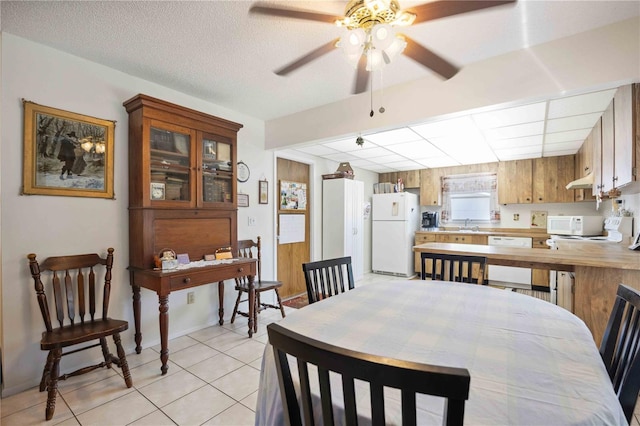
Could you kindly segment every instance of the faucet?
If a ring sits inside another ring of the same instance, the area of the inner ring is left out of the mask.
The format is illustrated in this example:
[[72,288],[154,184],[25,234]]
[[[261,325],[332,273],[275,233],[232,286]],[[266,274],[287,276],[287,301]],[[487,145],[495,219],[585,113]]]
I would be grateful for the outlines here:
[[464,227],[466,229],[468,228],[468,224],[470,221],[471,220],[467,218],[466,220],[465,218],[465,222]]

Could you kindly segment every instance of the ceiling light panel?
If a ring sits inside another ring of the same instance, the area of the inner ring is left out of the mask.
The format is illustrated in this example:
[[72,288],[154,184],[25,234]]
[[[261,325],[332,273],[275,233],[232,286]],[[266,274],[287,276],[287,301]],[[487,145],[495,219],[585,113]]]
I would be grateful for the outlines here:
[[478,130],[470,116],[462,117],[448,120],[444,120],[409,127],[414,131],[421,136],[426,139],[437,137],[450,136],[468,132],[477,132]]
[[543,150],[543,155],[551,152],[566,151],[573,151],[572,154],[574,153],[579,149],[583,142],[582,140],[578,140],[574,141],[570,141],[558,143],[550,144],[545,144]]
[[415,160],[420,164],[428,168],[448,167],[461,165],[461,163],[450,157],[446,156],[440,157],[434,157]]
[[387,166],[398,170],[414,170],[420,168],[420,165],[413,161],[407,160],[400,162],[388,163]]
[[475,123],[482,129],[489,129],[545,120],[546,102],[540,102],[533,104],[527,105],[483,113],[473,114],[472,117]]
[[499,160],[501,160],[505,157],[509,157],[515,155],[528,154],[534,156],[542,156],[542,145],[538,146],[530,146],[501,149],[495,150],[495,153]]
[[402,128],[364,136],[365,140],[369,141],[381,146],[385,146],[407,142],[421,140],[422,138],[412,130],[408,128]]
[[387,149],[391,151],[402,155],[409,158],[423,158],[431,156],[439,156],[443,154],[440,150],[430,143],[425,140],[419,140],[421,141],[408,142],[389,146]]
[[359,159],[359,157],[357,157],[348,153],[347,153],[341,152],[343,153],[339,153],[327,155],[326,154],[323,158],[338,162],[353,161]]
[[360,148],[349,153],[350,154],[359,158],[371,159],[377,157],[382,157],[389,154],[389,152],[387,149],[380,147],[376,147],[372,148]]
[[505,149],[518,147],[522,147],[537,146],[541,149],[543,142],[543,136],[541,133],[540,135],[530,136],[520,138],[502,139],[494,140],[489,142],[489,144],[494,150],[499,149]]
[[356,144],[356,137],[352,137],[354,138],[342,139],[335,141],[322,144],[323,146],[342,152],[347,152],[363,148]]
[[553,133],[547,133],[545,136],[545,144],[552,144],[561,142],[576,141],[580,141],[581,144],[584,141],[591,131],[591,129],[582,129],[580,130],[575,130],[563,132]]
[[368,159],[370,162],[378,164],[386,164],[392,162],[397,162],[407,160],[407,158],[403,156],[389,152],[389,155],[385,155],[385,156]]
[[593,113],[591,114],[586,114],[568,117],[549,120],[547,121],[546,130],[547,133],[553,133],[572,130],[583,129],[587,129],[591,130],[595,125],[602,114],[600,113]]
[[569,97],[550,101],[547,117],[549,119],[599,112],[603,112],[607,108],[614,96],[617,89],[613,89],[603,91]]
[[483,132],[487,141],[492,141],[500,139],[509,139],[537,135],[542,135],[544,131],[544,121],[534,122],[525,124],[510,126],[486,130]]

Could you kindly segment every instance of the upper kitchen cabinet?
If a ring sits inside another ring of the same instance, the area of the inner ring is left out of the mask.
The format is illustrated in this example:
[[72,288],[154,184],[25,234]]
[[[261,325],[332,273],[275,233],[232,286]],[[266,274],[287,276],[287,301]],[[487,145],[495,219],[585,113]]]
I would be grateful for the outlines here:
[[574,201],[574,191],[566,189],[566,185],[574,179],[575,156],[571,155],[564,156],[546,157],[533,159],[533,203],[562,203]]
[[129,207],[188,208],[212,208],[235,209],[237,186],[235,175],[237,133],[242,125],[179,106],[144,95],[139,95],[123,103],[129,115]]
[[[595,173],[594,162],[594,141],[596,138],[596,133],[598,133],[597,138],[598,145],[600,144],[601,130],[600,126],[598,123],[592,130],[578,151],[575,156],[575,168],[574,172],[575,179],[579,179],[585,177],[590,174]],[[575,189],[575,201],[582,201],[593,200],[591,193],[591,189]],[[598,153],[600,148],[598,147]]]
[[420,205],[427,206],[439,206],[441,203],[441,185],[442,169],[433,168],[431,169],[424,169],[420,170]]
[[524,204],[532,202],[532,180],[533,160],[529,159],[524,160],[504,161],[499,163],[498,168],[498,200],[500,204]]
[[620,87],[617,91],[614,98],[614,143],[615,145],[613,187],[617,188],[633,182],[636,178],[635,168],[637,167],[636,158],[638,146],[640,143],[640,127],[638,123],[640,110],[638,111],[639,105],[638,84]]
[[617,189],[636,181],[638,165],[640,158],[637,151],[640,144],[640,97],[638,84],[619,87],[612,102],[602,116],[602,135],[599,158],[597,151],[594,155],[595,160],[601,159],[600,173],[595,175],[594,193],[601,193],[605,195],[609,193],[615,193]]

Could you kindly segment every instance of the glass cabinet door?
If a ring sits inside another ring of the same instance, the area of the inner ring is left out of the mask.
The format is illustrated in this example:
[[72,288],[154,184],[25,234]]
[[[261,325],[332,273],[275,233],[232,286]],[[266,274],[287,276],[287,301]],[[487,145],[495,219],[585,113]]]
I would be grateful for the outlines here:
[[202,171],[202,198],[205,203],[233,203],[233,170],[232,145],[220,137],[209,136],[205,135],[202,139],[202,149],[201,153]]
[[151,126],[150,131],[150,200],[155,201],[191,201],[191,160],[190,156],[191,148],[191,139],[190,134],[158,128]]

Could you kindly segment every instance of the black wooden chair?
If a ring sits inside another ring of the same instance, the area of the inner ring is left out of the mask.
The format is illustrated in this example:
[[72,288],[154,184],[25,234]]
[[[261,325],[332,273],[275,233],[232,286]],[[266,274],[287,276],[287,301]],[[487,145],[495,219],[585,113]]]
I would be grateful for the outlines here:
[[628,422],[631,423],[631,421],[640,390],[640,292],[627,286],[619,284],[616,298],[600,347],[600,353]]
[[[46,419],[50,420],[54,414],[58,381],[89,372],[102,367],[112,368],[113,363],[121,368],[126,386],[131,388],[132,380],[119,334],[128,329],[127,321],[108,318],[108,311],[111,283],[111,273],[113,262],[113,249],[109,248],[106,258],[102,258],[97,254],[91,254],[51,257],[39,264],[34,253],[28,255],[30,271],[34,281],[37,298],[46,329],[42,334],[40,345],[48,354],[39,388],[40,392],[47,390]],[[101,348],[104,361],[98,364],[84,367],[67,374],[60,375],[59,368],[61,357],[99,346]],[[106,336],[112,336],[117,350],[117,358],[109,352]],[[50,307],[43,280],[47,286],[51,286],[54,299]],[[90,342],[97,339],[97,343],[63,352],[64,348]],[[104,285],[100,286],[98,276],[104,269]],[[56,313],[53,321],[50,312]],[[56,320],[59,327],[54,328]],[[96,317],[96,306],[99,312]]]
[[[263,310],[268,308],[279,309],[283,318],[286,316],[278,289],[282,286],[282,282],[278,281],[263,281],[261,278],[261,237],[257,236],[257,243],[250,239],[238,241],[238,257],[245,258],[257,258],[257,275],[254,280],[254,286],[256,297],[254,316],[254,332],[257,332],[257,315]],[[243,295],[248,295],[248,280],[246,277],[236,278],[236,284],[235,288],[238,292],[238,294],[230,323],[233,323],[237,314],[248,317],[248,312],[243,312],[238,309],[240,303],[248,301],[248,297],[242,300]],[[277,302],[277,305],[262,302],[260,295],[262,292],[274,290]]]
[[452,281],[459,282],[483,284],[486,285],[485,274],[487,261],[485,257],[476,256],[451,255],[447,254],[421,252],[421,277],[424,281],[428,274],[434,280]]
[[[333,411],[329,378],[329,372],[339,373],[342,381],[346,424],[354,425],[358,423],[358,415],[356,405],[355,379],[369,383],[371,398],[371,416],[372,424],[385,424],[384,387],[400,389],[402,402],[402,425],[416,425],[416,394],[436,395],[445,398],[443,418],[443,425],[463,425],[465,402],[469,397],[470,376],[467,369],[430,365],[405,361],[356,352],[317,341],[289,330],[273,322],[267,328],[270,343],[273,348],[286,424],[295,425],[314,425],[308,363],[317,366],[323,420],[324,424],[335,424]],[[293,381],[293,372],[289,367],[287,353],[297,359],[297,369],[300,386],[303,420],[301,414]]]
[[346,291],[354,288],[354,282],[351,261],[351,256],[338,258],[313,262],[303,263],[302,267],[305,277],[308,300],[309,305],[318,301]]

